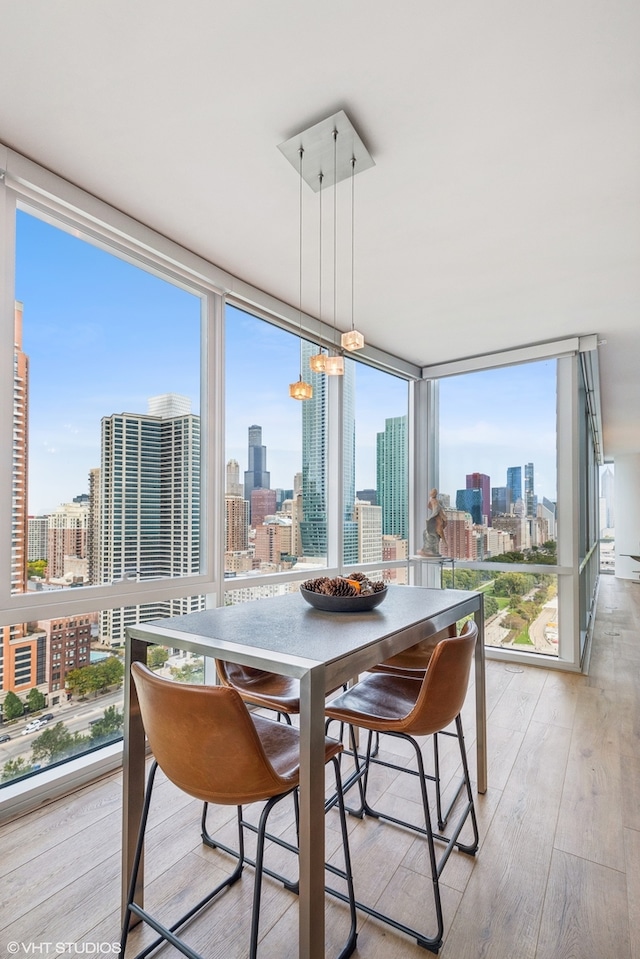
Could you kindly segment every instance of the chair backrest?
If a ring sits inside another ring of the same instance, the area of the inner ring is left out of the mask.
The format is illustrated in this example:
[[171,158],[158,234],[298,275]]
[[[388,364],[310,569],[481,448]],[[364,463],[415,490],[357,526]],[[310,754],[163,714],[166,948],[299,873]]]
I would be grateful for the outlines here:
[[442,630],[424,638],[409,648],[385,660],[381,665],[390,668],[404,670],[425,670],[438,643],[448,637],[456,637],[456,623]]
[[432,654],[414,707],[402,723],[402,731],[416,735],[428,735],[443,729],[457,717],[463,706],[467,691],[471,664],[478,635],[477,625],[469,619],[465,624],[459,636],[441,640]]
[[268,759],[248,710],[237,691],[229,687],[187,685],[159,677],[141,663],[134,663],[130,669],[137,692],[143,723],[154,757],[167,777],[182,790],[200,800],[214,803],[239,805],[268,798],[285,791],[295,784],[279,777]]

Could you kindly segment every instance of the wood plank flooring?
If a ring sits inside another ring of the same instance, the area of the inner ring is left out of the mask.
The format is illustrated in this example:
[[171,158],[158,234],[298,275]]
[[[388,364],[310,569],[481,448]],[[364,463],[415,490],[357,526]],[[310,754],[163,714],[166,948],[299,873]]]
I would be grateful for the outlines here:
[[[481,846],[475,859],[454,852],[441,878],[445,925],[442,959],[640,959],[640,586],[602,576],[589,676],[490,662],[487,668],[489,720],[489,791],[477,799]],[[114,775],[4,826],[0,834],[0,955],[114,955],[119,935],[121,776]],[[174,916],[218,881],[229,862],[200,842],[199,806],[163,780],[154,799],[147,849],[147,900]],[[349,818],[357,895],[412,924],[423,923],[427,934],[432,920],[429,878],[423,839],[377,820]],[[185,938],[207,958],[232,959],[246,956],[253,877],[249,869],[246,877],[192,924]],[[266,879],[261,917],[260,959],[294,959],[297,955],[297,901],[281,885]],[[374,959],[422,959],[428,954],[412,940],[362,915],[356,956]],[[373,793],[400,814],[417,811],[415,783],[384,770]],[[347,928],[346,910],[338,901],[327,900],[327,957],[338,953]],[[234,810],[212,809],[210,827],[230,839]],[[473,776],[475,746],[472,691],[463,712]],[[453,780],[458,772],[454,741],[445,741],[441,750],[445,778]],[[328,817],[327,848],[339,863],[341,846],[334,812]],[[280,809],[272,822],[274,832],[291,833],[291,807]],[[295,874],[293,858],[274,847],[271,861]],[[133,932],[128,956],[152,939],[148,929]],[[167,946],[157,955],[178,956]],[[394,748],[387,738],[382,749]]]

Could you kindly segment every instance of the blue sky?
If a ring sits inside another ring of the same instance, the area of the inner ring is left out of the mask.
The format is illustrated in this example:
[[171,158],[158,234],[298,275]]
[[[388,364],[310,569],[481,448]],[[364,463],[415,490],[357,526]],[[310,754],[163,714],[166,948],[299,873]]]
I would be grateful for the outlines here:
[[[88,471],[100,463],[100,420],[113,413],[146,411],[148,397],[171,391],[190,396],[193,412],[199,412],[200,298],[115,256],[25,213],[17,214],[16,298],[24,303],[23,345],[30,362],[29,407],[29,513],[42,514],[88,490]],[[492,485],[505,485],[507,467],[534,461],[537,493],[555,499],[555,365],[553,361],[443,380],[441,387],[441,491],[454,494],[463,485],[466,473],[476,470],[490,474]],[[226,332],[227,360],[226,459],[237,458],[242,473],[247,467],[247,429],[254,423],[262,426],[272,487],[292,487],[294,474],[300,469],[301,404],[288,398],[288,385],[299,377],[298,338],[231,308]],[[375,433],[384,430],[385,418],[407,413],[407,390],[405,382],[357,363],[356,368],[356,488],[375,487]]]

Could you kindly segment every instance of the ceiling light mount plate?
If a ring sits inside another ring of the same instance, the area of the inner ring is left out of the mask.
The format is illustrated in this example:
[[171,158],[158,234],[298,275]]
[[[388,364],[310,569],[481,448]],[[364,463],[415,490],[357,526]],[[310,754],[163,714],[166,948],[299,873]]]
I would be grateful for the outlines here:
[[[316,193],[320,188],[320,174],[322,174],[322,185],[324,189],[365,170],[375,165],[374,161],[344,110],[340,111],[280,144],[278,148],[300,174],[300,149],[304,150],[303,179]],[[337,131],[336,148],[336,164],[334,180],[334,131]],[[356,161],[352,168],[352,159]]]

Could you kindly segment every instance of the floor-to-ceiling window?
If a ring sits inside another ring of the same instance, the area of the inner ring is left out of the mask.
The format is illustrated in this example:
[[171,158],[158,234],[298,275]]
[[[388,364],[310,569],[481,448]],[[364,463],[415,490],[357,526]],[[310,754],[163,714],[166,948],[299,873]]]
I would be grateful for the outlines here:
[[[207,564],[201,533],[204,446],[201,419],[203,322],[206,315],[206,296],[153,266],[43,208],[10,193],[8,225],[14,271],[9,322],[3,329],[3,433],[13,454],[5,462],[3,479],[1,589],[7,609],[0,630],[0,779],[4,784],[113,741],[122,734],[123,651],[127,624],[202,609],[205,596],[191,585],[203,579]],[[167,651],[153,653],[155,668],[186,679],[185,666]]]
[[[445,584],[450,585],[455,578],[459,587],[481,588],[485,596],[485,644],[501,648],[519,648],[556,656],[558,644],[557,579],[552,570],[541,572],[540,567],[557,565],[557,517],[556,360],[476,371],[442,379],[439,386],[439,445],[440,477],[437,497],[443,509],[444,526],[437,552],[455,560],[459,569],[442,571]],[[483,569],[464,569],[467,563],[483,563]]]
[[386,582],[399,584],[407,582],[408,572],[407,566],[409,533],[409,454],[408,387],[406,380],[354,360],[347,360],[353,368],[353,378],[344,380],[344,477],[354,477],[349,488],[353,498],[347,499],[345,490],[345,562],[358,565],[377,563],[380,577]]

